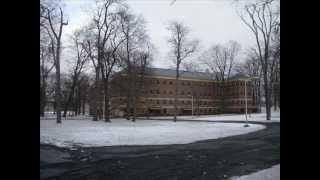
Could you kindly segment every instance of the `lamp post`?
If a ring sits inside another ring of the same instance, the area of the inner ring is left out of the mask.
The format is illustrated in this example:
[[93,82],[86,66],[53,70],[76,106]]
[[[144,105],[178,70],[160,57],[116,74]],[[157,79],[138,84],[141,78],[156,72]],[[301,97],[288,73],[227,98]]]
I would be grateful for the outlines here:
[[249,77],[244,79],[243,78],[245,85],[244,83],[245,87],[245,111],[246,125],[245,123],[244,127],[249,127],[247,115],[248,110],[246,109],[248,109],[247,102],[247,89],[246,85],[248,80],[254,80],[260,78],[258,77]]

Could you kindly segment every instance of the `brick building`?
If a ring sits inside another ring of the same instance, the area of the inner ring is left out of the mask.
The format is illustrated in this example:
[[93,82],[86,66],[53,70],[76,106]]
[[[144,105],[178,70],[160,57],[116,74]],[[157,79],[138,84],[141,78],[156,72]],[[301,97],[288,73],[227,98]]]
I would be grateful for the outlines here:
[[[244,81],[237,77],[232,78],[224,83],[212,80],[212,73],[181,71],[179,80],[178,105],[178,115],[191,115],[193,106],[194,115],[200,114],[235,113],[245,113],[245,106]],[[174,111],[175,76],[175,70],[154,68],[148,68],[141,89],[141,95],[139,98],[137,108],[137,115],[173,115]],[[123,116],[126,112],[126,96],[120,90],[115,93],[111,99],[111,104],[112,114],[115,116]],[[257,112],[257,106],[252,95],[252,83],[247,80],[247,92],[248,112]],[[222,100],[224,109],[222,113]]]

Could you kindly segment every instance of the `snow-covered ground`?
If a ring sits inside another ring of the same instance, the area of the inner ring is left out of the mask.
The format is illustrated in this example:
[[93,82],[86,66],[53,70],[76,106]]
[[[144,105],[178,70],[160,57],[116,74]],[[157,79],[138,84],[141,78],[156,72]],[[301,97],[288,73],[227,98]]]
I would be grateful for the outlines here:
[[232,180],[280,180],[280,164],[275,166],[274,166],[268,169],[262,170],[255,173],[243,176],[237,177],[233,177],[229,179]]
[[[200,120],[219,121],[229,121],[227,120],[234,121],[245,121],[245,115],[243,114],[238,114],[234,115],[215,115],[204,117],[195,117],[191,119]],[[259,113],[249,114],[247,115],[248,121],[252,121],[257,122],[255,121],[262,122],[280,122],[280,112],[273,112],[271,116],[271,120],[266,121],[266,114],[264,113]]]
[[123,119],[113,119],[111,123],[106,123],[102,121],[80,120],[68,120],[62,121],[62,124],[58,124],[53,120],[40,120],[40,142],[51,144],[62,147],[71,147],[75,145],[84,146],[103,146],[126,145],[152,145],[175,144],[184,144],[207,139],[213,139],[230,136],[243,134],[263,129],[266,127],[262,125],[252,124],[248,127],[243,127],[244,123],[219,123],[197,122],[183,122],[161,121],[155,121],[151,120],[147,121],[138,121],[134,123]]
[[[199,120],[218,121],[245,121],[245,115],[243,114],[223,114],[221,115],[211,115],[191,116],[179,116],[178,119],[189,120]],[[248,114],[247,119],[248,117],[248,121],[259,122],[280,122],[280,111],[273,111],[271,116],[271,120],[266,121],[266,114],[264,113],[258,113]],[[151,119],[172,119],[172,116],[165,116],[167,117],[161,116],[163,117],[151,117]]]

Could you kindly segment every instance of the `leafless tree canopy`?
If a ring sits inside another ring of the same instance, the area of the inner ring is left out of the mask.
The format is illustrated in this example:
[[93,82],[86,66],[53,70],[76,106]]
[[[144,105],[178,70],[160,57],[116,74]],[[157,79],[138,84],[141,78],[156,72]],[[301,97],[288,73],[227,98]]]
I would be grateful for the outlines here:
[[64,111],[63,115],[65,118],[69,107],[73,99],[75,91],[77,86],[79,86],[80,77],[87,63],[89,58],[88,55],[85,50],[83,44],[82,33],[80,30],[74,32],[72,39],[74,42],[74,47],[76,54],[75,61],[71,62],[71,70],[70,74],[71,84],[69,94],[67,95],[67,99],[65,103],[64,104]]
[[127,78],[125,78],[126,90],[126,101],[127,105],[126,114],[126,118],[129,120],[131,117],[133,122],[136,120],[136,114],[137,108],[141,94],[141,88],[143,84],[144,78],[145,69],[149,66],[152,59],[153,46],[151,44],[146,32],[145,25],[145,20],[141,16],[137,16],[131,13],[128,8],[122,8],[119,13],[121,19],[120,23],[121,29],[121,33],[124,37],[125,41],[120,48],[118,55],[121,61],[120,64],[122,68],[127,75]]
[[63,26],[69,25],[67,21],[65,21],[63,9],[61,7],[58,3],[51,1],[42,1],[41,5],[40,6],[40,30],[47,35],[50,39],[50,52],[53,58],[55,66],[56,76],[55,100],[57,116],[57,123],[61,123],[61,95],[60,70],[60,66],[61,44],[61,39],[63,30]]
[[266,106],[267,120],[270,120],[271,116],[271,97],[272,89],[269,87],[272,87],[273,75],[274,70],[273,70],[276,66],[276,58],[272,57],[272,52],[271,38],[273,33],[280,23],[280,17],[278,5],[279,2],[275,0],[264,0],[254,3],[249,3],[245,5],[242,13],[239,13],[239,15],[242,20],[247,26],[251,31],[255,37],[259,57],[258,59],[260,62],[262,68],[263,76],[264,90],[265,94]]
[[[129,78],[134,78],[134,73],[137,73],[137,69],[150,65],[151,53],[148,48],[150,44],[146,33],[144,20],[141,16],[137,16],[131,13],[129,8],[120,0],[106,0],[104,1],[98,1],[95,8],[92,11],[92,19],[87,26],[83,26],[83,47],[89,59],[94,70],[95,78],[95,82],[90,93],[92,97],[90,103],[93,113],[93,120],[98,120],[104,118],[106,122],[110,122],[110,109],[109,105],[111,95],[110,86],[110,80],[114,73],[122,70],[132,75]],[[128,91],[128,108],[131,108],[133,103],[135,103],[133,97],[135,93]],[[135,89],[135,79],[131,79],[128,84],[132,85],[130,89]]]
[[176,121],[177,110],[177,99],[179,86],[178,85],[179,75],[180,77],[179,72],[181,64],[184,60],[192,55],[197,49],[199,42],[198,40],[190,40],[189,37],[189,28],[181,22],[175,21],[171,21],[167,27],[168,32],[169,30],[170,36],[168,42],[171,50],[171,54],[173,57],[173,61],[176,67],[176,71],[175,90],[174,111],[174,121]]
[[225,45],[219,45],[219,44],[211,46],[208,50],[204,52],[200,58],[200,59],[213,74],[215,75],[215,79],[219,81],[224,81],[230,78],[233,72],[234,65],[239,53],[241,48],[240,44],[234,41],[230,41]]

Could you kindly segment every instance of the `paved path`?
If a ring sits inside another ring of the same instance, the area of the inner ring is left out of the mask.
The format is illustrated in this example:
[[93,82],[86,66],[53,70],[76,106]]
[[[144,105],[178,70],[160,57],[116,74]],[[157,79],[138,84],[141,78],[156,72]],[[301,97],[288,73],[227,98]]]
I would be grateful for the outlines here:
[[[268,128],[247,134],[234,136],[212,140],[208,140],[182,145],[133,146],[118,146],[87,148],[78,148],[74,150],[70,150],[47,145],[40,145],[40,175],[41,179],[96,180],[158,180],[186,180],[190,179],[201,180],[212,180],[227,179],[233,176],[238,176],[252,173],[272,166],[280,163],[280,123],[271,123],[251,122],[258,124],[263,124]],[[224,123],[240,123],[228,121]],[[210,123],[221,123],[222,121]]]

